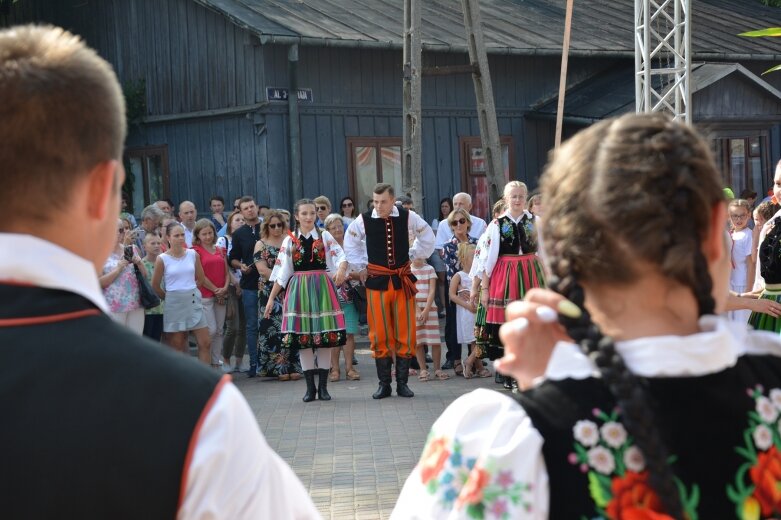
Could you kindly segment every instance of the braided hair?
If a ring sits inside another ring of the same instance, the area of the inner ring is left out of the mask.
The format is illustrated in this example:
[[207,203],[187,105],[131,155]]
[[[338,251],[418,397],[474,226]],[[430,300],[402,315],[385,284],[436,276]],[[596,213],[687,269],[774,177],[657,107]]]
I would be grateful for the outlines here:
[[707,145],[690,127],[674,122],[665,115],[630,115],[598,123],[576,135],[555,153],[541,180],[547,211],[543,224],[547,258],[552,272],[548,285],[584,310],[579,319],[561,318],[569,334],[596,365],[603,381],[615,398],[625,424],[645,458],[650,484],[657,493],[667,513],[677,519],[683,519],[683,511],[667,449],[655,423],[647,382],[633,374],[626,366],[612,338],[602,333],[585,308],[585,295],[581,283],[627,284],[637,277],[641,266],[655,268],[664,276],[690,289],[696,298],[700,315],[713,313],[715,306],[707,261],[701,250],[701,242],[710,227],[710,216],[714,205],[723,200],[717,172]]
[[312,199],[304,198],[297,201],[294,205],[293,214],[293,218],[295,222],[293,229],[293,234],[297,237],[300,226],[300,224],[297,216],[299,211],[300,206],[307,205],[311,205],[315,206],[315,203]]

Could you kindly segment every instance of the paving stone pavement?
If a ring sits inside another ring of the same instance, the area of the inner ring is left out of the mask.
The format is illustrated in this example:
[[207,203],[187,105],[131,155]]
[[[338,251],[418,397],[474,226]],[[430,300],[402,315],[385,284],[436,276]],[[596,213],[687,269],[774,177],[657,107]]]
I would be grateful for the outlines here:
[[345,381],[342,365],[342,380],[328,384],[331,401],[303,403],[301,399],[305,391],[305,381],[280,382],[274,379],[246,378],[244,374],[236,374],[235,382],[248,401],[269,444],[295,471],[325,519],[379,520],[389,518],[402,486],[420,456],[427,434],[434,421],[454,399],[480,386],[505,391],[490,378],[467,380],[458,376],[446,381],[419,382],[415,376],[410,376],[410,386],[416,394],[412,399],[401,398],[395,395],[378,401],[370,398],[377,386],[376,370],[365,337],[356,337],[358,341],[356,352],[361,381]]

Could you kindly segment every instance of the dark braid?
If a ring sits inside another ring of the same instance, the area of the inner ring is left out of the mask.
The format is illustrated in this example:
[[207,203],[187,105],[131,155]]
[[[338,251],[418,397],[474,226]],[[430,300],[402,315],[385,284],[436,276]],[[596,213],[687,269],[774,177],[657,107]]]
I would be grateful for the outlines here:
[[581,283],[617,285],[630,284],[640,276],[638,261],[654,267],[670,281],[691,289],[700,316],[714,312],[713,285],[701,242],[710,229],[710,218],[714,206],[723,200],[718,173],[705,142],[690,128],[658,115],[631,115],[596,124],[580,133],[556,152],[541,181],[548,214],[543,222],[546,253],[553,276],[548,278],[548,285],[580,307],[584,313],[577,319],[561,319],[569,334],[598,368],[603,381],[615,399],[626,427],[645,458],[649,484],[654,489],[667,513],[677,519],[683,519],[683,509],[672,467],[668,464],[669,452],[660,434],[647,380],[636,376],[628,369],[612,338],[602,333],[585,308],[585,295]]
[[623,418],[622,422],[633,437],[636,445],[643,455],[648,473],[648,483],[656,492],[667,514],[676,519],[684,520],[683,509],[672,469],[668,463],[669,453],[659,433],[647,388],[647,382],[634,375],[626,366],[611,337],[604,335],[592,320],[584,305],[585,296],[582,288],[571,276],[561,280],[552,276],[548,281],[551,288],[563,295],[582,309],[583,313],[579,319],[560,318],[568,333],[579,345],[581,349],[596,365],[600,372],[602,379],[613,395]]

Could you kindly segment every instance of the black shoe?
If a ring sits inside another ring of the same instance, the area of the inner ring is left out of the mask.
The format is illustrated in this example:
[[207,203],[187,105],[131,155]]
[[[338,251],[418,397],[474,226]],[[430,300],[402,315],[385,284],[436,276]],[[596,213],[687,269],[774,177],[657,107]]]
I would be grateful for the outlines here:
[[357,357],[353,356],[352,363],[353,366],[358,365]]
[[427,363],[433,363],[433,360],[430,355],[427,354],[425,357],[426,364]]
[[325,369],[318,369],[319,374],[318,397],[319,400],[331,400],[331,397],[327,390],[327,386],[329,374],[329,370]]
[[414,393],[407,385],[408,381],[409,371],[412,359],[413,358],[405,358],[397,357],[396,362],[396,381],[397,383],[396,392],[398,396],[409,398],[414,397]]
[[447,370],[454,369],[454,361],[449,359],[440,367],[444,370]]
[[314,378],[316,370],[307,370],[303,372],[306,381],[307,389],[303,399],[304,402],[310,402],[314,400],[316,396],[317,392],[315,385]]
[[[411,368],[416,370],[420,370],[421,368],[416,358],[412,357],[414,358],[410,358],[410,366]],[[397,376],[397,380],[398,382],[398,378]]]
[[495,375],[495,383],[499,384],[503,384],[505,379],[503,375],[498,372],[496,372]]
[[247,372],[247,376],[248,378],[252,378],[256,377],[257,373],[257,367],[252,365],[251,365],[248,371]]
[[373,399],[382,399],[390,396],[392,392],[391,385],[391,371],[393,359],[389,357],[387,358],[379,358],[375,359],[376,368],[379,381],[379,386],[376,392],[372,395]]
[[[503,383],[504,388],[508,390],[512,390],[513,388],[514,382],[513,378],[509,377],[505,377]],[[517,385],[516,383],[516,387],[517,389]]]

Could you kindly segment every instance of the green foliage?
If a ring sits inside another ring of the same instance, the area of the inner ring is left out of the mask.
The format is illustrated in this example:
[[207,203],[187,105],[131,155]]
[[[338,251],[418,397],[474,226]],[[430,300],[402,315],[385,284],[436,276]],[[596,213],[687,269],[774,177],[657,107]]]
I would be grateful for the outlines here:
[[760,0],[760,2],[764,5],[774,7],[781,7],[781,0]]
[[[751,37],[781,37],[781,27],[772,27],[764,29],[751,31],[738,34],[738,36]],[[781,7],[781,0],[760,0],[766,5],[777,7]],[[776,65],[763,72],[762,75],[768,74],[768,73],[781,70],[781,65]]]

